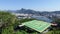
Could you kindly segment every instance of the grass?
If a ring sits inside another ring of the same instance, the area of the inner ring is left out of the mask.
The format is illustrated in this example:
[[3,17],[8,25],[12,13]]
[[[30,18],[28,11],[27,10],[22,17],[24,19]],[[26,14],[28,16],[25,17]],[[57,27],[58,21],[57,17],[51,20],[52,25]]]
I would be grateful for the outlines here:
[[54,31],[50,31],[45,34],[60,34],[60,31],[56,31],[58,30]]

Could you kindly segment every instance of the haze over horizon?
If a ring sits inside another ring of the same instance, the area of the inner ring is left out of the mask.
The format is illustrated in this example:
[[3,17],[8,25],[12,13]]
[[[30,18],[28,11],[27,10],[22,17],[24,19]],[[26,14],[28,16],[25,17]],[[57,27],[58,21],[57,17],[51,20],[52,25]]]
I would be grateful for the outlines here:
[[60,0],[0,0],[0,10],[20,10],[21,8],[30,9],[38,11],[50,11],[48,12],[53,11],[60,11]]

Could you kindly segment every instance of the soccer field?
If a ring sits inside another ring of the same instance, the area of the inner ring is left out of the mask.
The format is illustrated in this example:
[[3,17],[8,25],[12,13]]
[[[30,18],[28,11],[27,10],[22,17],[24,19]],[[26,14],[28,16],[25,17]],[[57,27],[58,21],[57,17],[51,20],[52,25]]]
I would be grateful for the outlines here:
[[35,30],[39,32],[42,32],[49,27],[50,27],[51,24],[43,21],[33,20],[32,21],[26,22],[25,21],[25,26],[26,26]]

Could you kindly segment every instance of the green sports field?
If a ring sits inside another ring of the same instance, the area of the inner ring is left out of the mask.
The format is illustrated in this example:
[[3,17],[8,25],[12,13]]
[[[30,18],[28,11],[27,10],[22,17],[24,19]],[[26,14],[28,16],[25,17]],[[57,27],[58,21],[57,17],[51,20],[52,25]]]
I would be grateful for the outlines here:
[[50,27],[51,24],[43,21],[35,20],[31,20],[33,21],[25,22],[25,26],[26,26],[35,30],[39,32],[42,32],[49,27]]

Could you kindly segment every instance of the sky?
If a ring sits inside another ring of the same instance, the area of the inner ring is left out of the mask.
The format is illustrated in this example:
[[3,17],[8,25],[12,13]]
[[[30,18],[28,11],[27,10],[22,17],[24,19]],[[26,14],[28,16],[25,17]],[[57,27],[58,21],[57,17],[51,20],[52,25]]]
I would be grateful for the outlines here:
[[0,0],[0,10],[20,10],[22,8],[35,10],[40,11],[59,11],[60,9],[60,0]]

